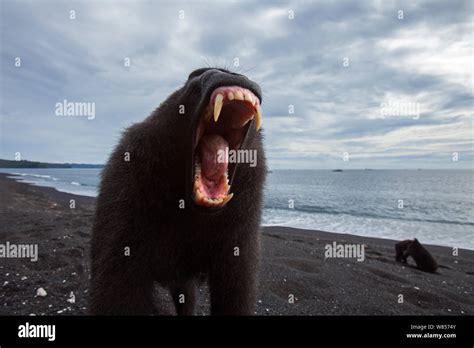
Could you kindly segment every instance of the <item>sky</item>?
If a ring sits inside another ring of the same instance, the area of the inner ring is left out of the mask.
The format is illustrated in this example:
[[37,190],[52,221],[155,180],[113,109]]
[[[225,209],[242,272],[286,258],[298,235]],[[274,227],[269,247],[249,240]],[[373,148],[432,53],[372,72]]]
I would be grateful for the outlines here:
[[[145,118],[175,90],[184,84],[189,73],[198,67],[225,67],[244,74],[261,85],[263,92],[263,128],[267,158],[271,169],[359,169],[474,168],[473,133],[473,52],[474,14],[472,1],[162,1],[119,0],[115,1],[15,1],[1,0],[0,5],[1,32],[0,111],[0,158],[11,159],[20,154],[22,159],[50,162],[105,163],[125,127]],[[56,105],[65,101],[94,103],[95,117],[73,116],[57,116]]]

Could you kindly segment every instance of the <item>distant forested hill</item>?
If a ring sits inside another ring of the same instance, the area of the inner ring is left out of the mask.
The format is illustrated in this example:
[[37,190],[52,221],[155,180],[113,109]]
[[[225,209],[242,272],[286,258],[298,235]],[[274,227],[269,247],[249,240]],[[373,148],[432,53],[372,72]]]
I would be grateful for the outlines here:
[[87,164],[65,163],[51,163],[39,162],[23,160],[19,161],[0,159],[0,168],[102,168],[104,165],[92,164]]

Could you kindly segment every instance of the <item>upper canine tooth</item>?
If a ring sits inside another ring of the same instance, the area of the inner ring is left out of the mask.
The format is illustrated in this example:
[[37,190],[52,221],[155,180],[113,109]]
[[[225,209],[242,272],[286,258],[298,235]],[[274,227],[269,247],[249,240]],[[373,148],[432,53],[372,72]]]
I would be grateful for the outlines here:
[[217,94],[214,105],[214,121],[217,122],[223,105],[223,100],[224,98],[222,94]]
[[256,109],[256,118],[255,116],[256,124],[256,130],[258,131],[260,129],[262,121],[261,120],[262,116],[261,115],[261,109],[259,104],[257,103],[255,107]]
[[234,99],[234,95],[232,91],[229,91],[228,94],[228,100],[230,100],[230,101]]
[[244,100],[244,96],[242,92],[243,91],[236,91],[234,94],[236,100]]

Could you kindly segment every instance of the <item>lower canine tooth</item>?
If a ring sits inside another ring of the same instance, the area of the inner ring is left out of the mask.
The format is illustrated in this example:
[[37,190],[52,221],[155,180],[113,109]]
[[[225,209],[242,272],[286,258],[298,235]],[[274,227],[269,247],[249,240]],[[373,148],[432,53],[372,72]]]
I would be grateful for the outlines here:
[[225,198],[224,196],[224,199],[222,201],[222,203],[223,205],[230,201],[232,199],[233,195],[233,193],[228,194]]

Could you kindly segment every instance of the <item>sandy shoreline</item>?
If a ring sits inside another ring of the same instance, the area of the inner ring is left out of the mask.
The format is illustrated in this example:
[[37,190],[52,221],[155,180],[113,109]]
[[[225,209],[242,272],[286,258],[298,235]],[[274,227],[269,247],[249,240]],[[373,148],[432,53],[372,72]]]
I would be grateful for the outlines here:
[[[282,227],[263,227],[262,232],[262,261],[259,298],[256,314],[263,315],[452,315],[474,314],[474,251],[461,249],[458,256],[453,256],[451,248],[429,245],[428,248],[442,266],[438,274],[426,273],[412,267],[404,267],[394,261],[394,241],[390,240]],[[51,188],[39,187],[17,182],[7,178],[8,174],[0,174],[0,243],[38,244],[39,259],[36,263],[26,259],[0,258],[0,315],[87,315],[87,299],[89,268],[88,262],[90,233],[94,210],[94,198],[63,193]],[[364,262],[359,262],[355,259],[340,258],[324,259],[324,246],[333,242],[366,245]],[[157,286],[155,303],[163,314],[174,314],[169,295]],[[197,314],[207,314],[209,309],[207,290],[204,286],[200,291]],[[44,297],[35,297],[38,287],[44,288],[48,294]],[[70,199],[75,199],[75,209],[70,208]],[[289,295],[294,295],[295,303],[289,303]],[[75,303],[67,301],[74,292]],[[398,303],[399,294],[403,295],[404,303]]]

